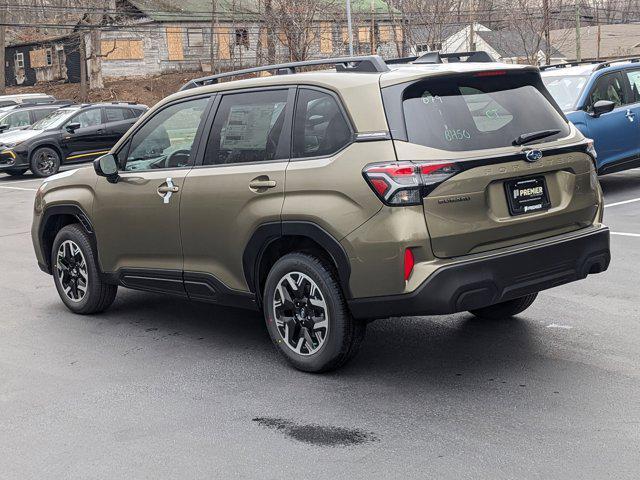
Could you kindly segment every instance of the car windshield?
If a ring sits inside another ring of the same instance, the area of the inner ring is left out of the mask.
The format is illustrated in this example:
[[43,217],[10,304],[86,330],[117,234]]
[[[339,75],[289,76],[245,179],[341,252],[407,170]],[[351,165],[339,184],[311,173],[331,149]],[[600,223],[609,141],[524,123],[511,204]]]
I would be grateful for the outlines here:
[[29,129],[36,130],[43,130],[53,128],[61,127],[73,114],[77,112],[77,109],[61,109],[55,111],[49,115],[33,124]]
[[588,77],[579,75],[565,76],[543,76],[542,78],[545,85],[563,111],[570,111],[575,109],[576,103],[587,82]]
[[521,135],[545,130],[558,130],[555,134],[539,139],[537,143],[560,138],[569,134],[568,123],[545,90],[536,71],[511,73],[496,71],[460,76],[448,76],[415,82],[403,90],[402,103],[409,142],[443,150],[458,151],[497,148],[509,146]]

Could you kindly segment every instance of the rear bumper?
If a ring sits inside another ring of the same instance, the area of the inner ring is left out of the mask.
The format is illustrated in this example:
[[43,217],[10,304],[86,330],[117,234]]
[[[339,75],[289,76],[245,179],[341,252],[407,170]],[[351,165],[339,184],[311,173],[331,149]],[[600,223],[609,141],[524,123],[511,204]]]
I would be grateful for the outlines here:
[[556,237],[495,254],[461,260],[439,268],[414,291],[407,294],[353,299],[348,303],[353,316],[357,318],[381,318],[403,316],[449,314],[484,307],[585,278],[589,274],[599,273],[607,269],[610,261],[609,232],[608,227],[600,226]]

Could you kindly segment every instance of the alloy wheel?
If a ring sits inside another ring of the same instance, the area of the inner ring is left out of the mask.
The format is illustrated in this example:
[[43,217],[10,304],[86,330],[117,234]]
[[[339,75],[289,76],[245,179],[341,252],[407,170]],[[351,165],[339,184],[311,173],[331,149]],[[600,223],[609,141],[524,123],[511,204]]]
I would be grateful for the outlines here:
[[88,283],[88,272],[86,260],[79,246],[74,242],[70,240],[65,240],[58,248],[56,265],[57,275],[61,286],[67,298],[74,302],[79,302],[84,298],[87,293]]
[[56,153],[50,149],[45,148],[36,152],[35,163],[35,168],[37,169],[38,173],[44,176],[50,175],[56,172],[57,165],[58,161],[58,157]]
[[323,345],[327,337],[329,325],[329,319],[325,299],[318,285],[308,276],[300,272],[290,272],[283,276],[278,283],[273,296],[273,313],[277,329],[283,341],[291,350],[300,355],[311,355],[317,352]]

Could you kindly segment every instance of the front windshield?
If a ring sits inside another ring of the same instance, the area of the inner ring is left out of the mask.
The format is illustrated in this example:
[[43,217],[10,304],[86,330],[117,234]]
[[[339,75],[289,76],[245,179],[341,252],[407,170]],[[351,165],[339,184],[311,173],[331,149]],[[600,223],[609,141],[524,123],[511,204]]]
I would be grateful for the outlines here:
[[36,130],[42,130],[61,127],[77,110],[75,109],[61,109],[55,111],[49,115],[33,124],[29,129]]
[[588,76],[557,76],[543,76],[542,78],[545,85],[560,107],[564,111],[570,111],[575,109],[578,98],[588,80]]

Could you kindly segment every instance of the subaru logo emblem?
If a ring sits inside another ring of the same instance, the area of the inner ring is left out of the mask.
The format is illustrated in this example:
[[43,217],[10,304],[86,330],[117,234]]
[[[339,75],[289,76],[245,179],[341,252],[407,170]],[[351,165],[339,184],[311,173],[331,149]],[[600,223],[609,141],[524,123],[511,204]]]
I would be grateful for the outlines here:
[[527,161],[533,163],[533,162],[537,162],[539,160],[543,157],[543,155],[542,151],[538,150],[529,150],[525,152],[525,157]]

